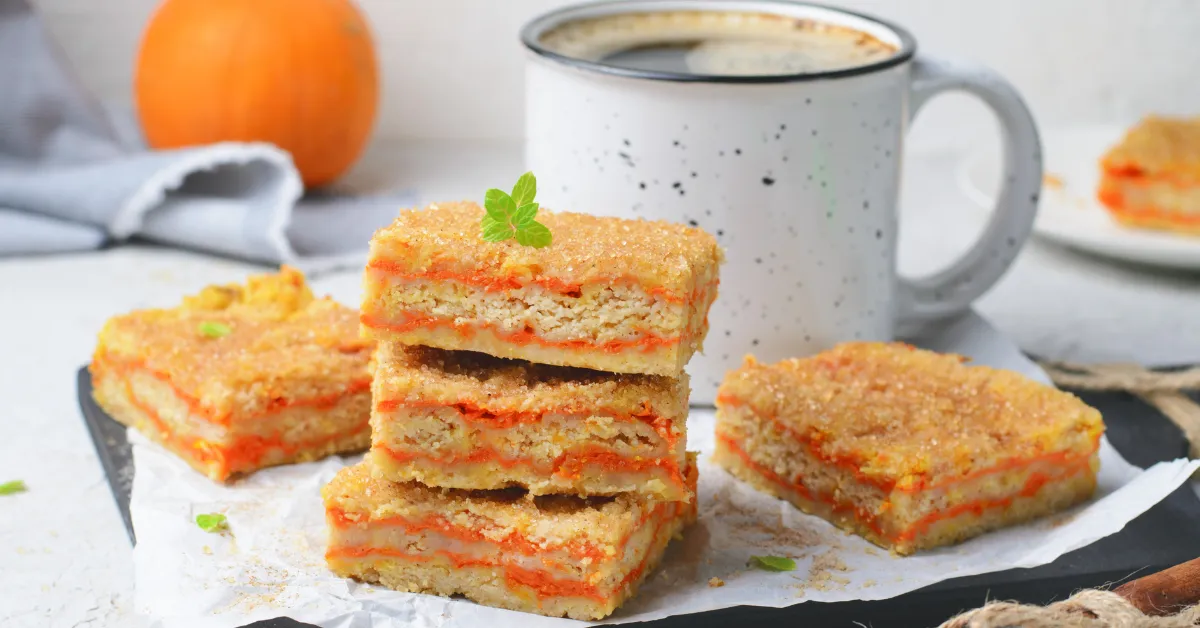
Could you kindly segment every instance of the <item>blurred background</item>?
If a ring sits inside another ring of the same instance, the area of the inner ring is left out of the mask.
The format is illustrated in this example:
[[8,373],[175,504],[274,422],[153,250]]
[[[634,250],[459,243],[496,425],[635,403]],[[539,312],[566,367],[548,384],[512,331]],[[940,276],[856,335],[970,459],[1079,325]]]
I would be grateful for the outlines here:
[[[1200,110],[1200,82],[1194,79],[1200,63],[1200,6],[1193,0],[1021,0],[1009,2],[970,0],[842,0],[836,5],[893,19],[913,32],[924,51],[948,54],[988,64],[1007,78],[1024,94],[1042,126],[1134,121],[1146,112],[1193,114]],[[518,140],[522,137],[522,56],[516,35],[520,25],[537,13],[569,2],[554,0],[358,0],[375,36],[383,85],[375,138]],[[129,107],[138,42],[158,0],[35,0],[35,4],[88,88],[110,104]],[[971,143],[988,130],[983,108],[965,97],[948,97],[935,102],[922,116],[940,120],[912,137],[916,147],[940,148]]]

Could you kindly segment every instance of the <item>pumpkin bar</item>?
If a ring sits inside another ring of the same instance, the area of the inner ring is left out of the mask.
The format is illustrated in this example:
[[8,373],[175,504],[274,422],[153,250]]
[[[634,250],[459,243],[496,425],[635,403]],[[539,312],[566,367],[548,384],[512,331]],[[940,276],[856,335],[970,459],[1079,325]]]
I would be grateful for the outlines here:
[[678,378],[610,373],[497,358],[476,352],[459,352],[380,341],[373,387],[372,448],[368,457],[380,476],[393,481],[417,481],[430,486],[469,489],[523,488],[534,494],[560,493],[586,495],[630,492],[665,501],[687,500],[692,496],[684,479],[688,382],[686,374]]
[[806,359],[790,359],[768,366],[748,357],[740,368],[729,373],[718,391],[715,461],[740,479],[898,554],[954,543],[984,532],[1061,510],[1088,498],[1096,486],[1099,441],[1105,427],[1098,412],[1071,395],[1009,371],[965,365],[962,357],[919,350],[900,343],[849,343]]
[[675,224],[540,211],[537,218],[553,233],[553,244],[539,250],[511,241],[488,243],[479,236],[484,209],[473,203],[461,202],[403,211],[393,224],[376,232],[372,240],[364,282],[362,322],[371,335],[410,344],[479,352],[540,363],[626,373],[678,376],[691,355],[698,350],[707,331],[707,312],[716,295],[721,252],[714,238],[701,230]]
[[[448,596],[460,594],[480,604],[521,611],[586,620],[604,618],[630,597],[660,561],[671,538],[696,518],[696,503],[652,501],[629,493],[608,497],[543,496],[533,497],[518,490],[470,491],[431,488],[418,483],[393,483],[374,478],[366,462],[341,470],[323,490],[328,526],[327,564],[336,574],[402,591]],[[697,477],[693,463],[686,474],[692,491]]]
[[171,309],[140,310],[112,318],[103,326],[90,368],[96,402],[113,418],[140,431],[169,450],[216,482],[272,465],[319,459],[331,454],[365,449],[369,443],[371,342],[361,339],[357,313],[327,298],[315,299],[300,272],[285,265],[279,273],[251,277],[245,285],[210,286]]
[[1101,163],[1102,175],[1098,193],[1099,199],[1116,221],[1129,226],[1173,231],[1190,234],[1200,234],[1200,117],[1188,119],[1175,119],[1152,116],[1143,120],[1129,131],[1121,141],[1104,155]]

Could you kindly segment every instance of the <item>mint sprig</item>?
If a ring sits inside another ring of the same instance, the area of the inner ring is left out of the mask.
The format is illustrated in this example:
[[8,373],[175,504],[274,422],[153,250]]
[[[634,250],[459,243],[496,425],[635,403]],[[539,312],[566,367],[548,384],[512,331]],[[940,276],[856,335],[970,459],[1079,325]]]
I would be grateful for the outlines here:
[[794,560],[786,557],[770,556],[761,556],[755,555],[751,557],[751,562],[758,568],[769,571],[793,571],[797,568]]
[[536,193],[536,180],[532,172],[526,172],[518,180],[510,194],[495,188],[486,191],[484,204],[486,213],[481,222],[481,237],[488,242],[499,242],[515,238],[519,245],[543,248],[552,244],[552,236],[548,228],[535,220],[539,205],[534,200]]

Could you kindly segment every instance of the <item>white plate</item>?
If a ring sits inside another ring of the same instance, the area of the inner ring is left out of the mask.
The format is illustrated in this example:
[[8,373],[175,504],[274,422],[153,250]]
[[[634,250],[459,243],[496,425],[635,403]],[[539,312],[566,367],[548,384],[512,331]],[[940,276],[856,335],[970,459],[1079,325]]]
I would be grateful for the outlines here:
[[[1045,173],[1060,178],[1062,187],[1047,184],[1043,186],[1040,208],[1034,227],[1035,234],[1058,243],[1107,257],[1160,266],[1187,269],[1200,269],[1200,238],[1121,227],[1112,220],[1096,198],[1096,191],[1099,179],[1099,161],[1104,152],[1119,140],[1125,129],[1115,126],[1081,128],[1044,133]],[[958,173],[959,184],[967,195],[983,208],[992,208],[999,184],[1000,158],[996,150],[974,152],[963,164]]]

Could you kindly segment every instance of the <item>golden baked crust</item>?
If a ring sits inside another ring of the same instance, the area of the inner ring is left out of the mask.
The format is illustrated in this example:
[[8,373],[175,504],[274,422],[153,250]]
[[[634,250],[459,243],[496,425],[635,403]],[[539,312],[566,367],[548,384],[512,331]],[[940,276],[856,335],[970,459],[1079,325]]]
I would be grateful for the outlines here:
[[862,537],[902,554],[949,543],[1065,508],[1089,497],[1095,488],[1099,442],[1104,428],[1099,413],[1071,395],[1007,371],[963,364],[965,358],[919,350],[903,343],[847,343],[812,357],[764,365],[748,357],[743,366],[727,375],[717,395],[716,462],[736,476]]
[[1193,177],[1200,183],[1200,117],[1186,119],[1148,116],[1128,131],[1121,141],[1107,152],[1102,159],[1102,166],[1105,171],[1117,174],[1135,174],[1146,176],[1169,174]]
[[90,368],[96,402],[116,420],[143,431],[203,473],[219,481],[266,466],[313,459],[332,453],[364,449],[369,438],[371,344],[359,337],[356,312],[327,299],[315,299],[299,271],[286,266],[278,273],[251,277],[245,285],[212,286],[184,299],[180,307],[137,311],[110,319],[101,331]]
[[1100,414],[1071,394],[1031,380],[1015,372],[965,364],[963,357],[920,350],[901,343],[847,343],[809,358],[785,360],[769,366],[748,357],[742,367],[729,373],[718,392],[718,404],[747,404],[760,414],[774,418],[800,437],[813,443],[820,456],[854,467],[863,476],[879,483],[908,487],[940,484],[1009,460],[1035,457],[1052,452],[1090,453],[1104,428]]
[[[601,499],[554,496],[530,497],[518,491],[465,491],[430,488],[416,483],[391,483],[375,478],[366,462],[340,471],[323,490],[330,538],[325,558],[334,573],[406,591],[446,595],[461,594],[483,604],[530,612],[581,619],[598,619],[607,615],[632,594],[660,559],[669,540],[696,517],[695,502],[657,502],[626,494]],[[690,489],[695,491],[695,456],[690,457],[688,479]]]
[[[151,371],[166,379],[181,396],[194,401],[196,411],[221,422],[234,415],[252,415],[306,400],[341,394],[353,386],[364,388],[370,380],[367,370],[372,344],[359,336],[358,313],[327,298],[315,299],[300,272],[285,265],[279,273],[251,277],[245,285],[210,286],[184,300],[177,308],[141,310],[111,318],[100,331],[94,364],[122,363]],[[230,334],[212,339],[200,331],[201,324],[216,323],[228,326]]]
[[604,413],[686,419],[688,404],[688,379],[634,374],[619,374],[579,368],[555,366],[494,357],[486,354],[466,351],[450,351],[428,347],[410,346],[387,340],[379,342],[376,373],[378,400],[405,401],[449,405],[466,402],[494,414],[559,412],[564,413]]
[[660,221],[630,220],[563,212],[540,211],[537,218],[553,233],[553,245],[540,249],[522,246],[513,241],[490,243],[478,236],[484,210],[473,202],[439,203],[420,210],[404,210],[391,225],[377,231],[371,241],[369,266],[402,274],[434,277],[444,273],[490,285],[502,282],[507,287],[516,287],[539,282],[564,291],[576,291],[581,284],[627,282],[680,299],[690,299],[695,278],[718,265],[724,257],[714,237],[699,229]]

